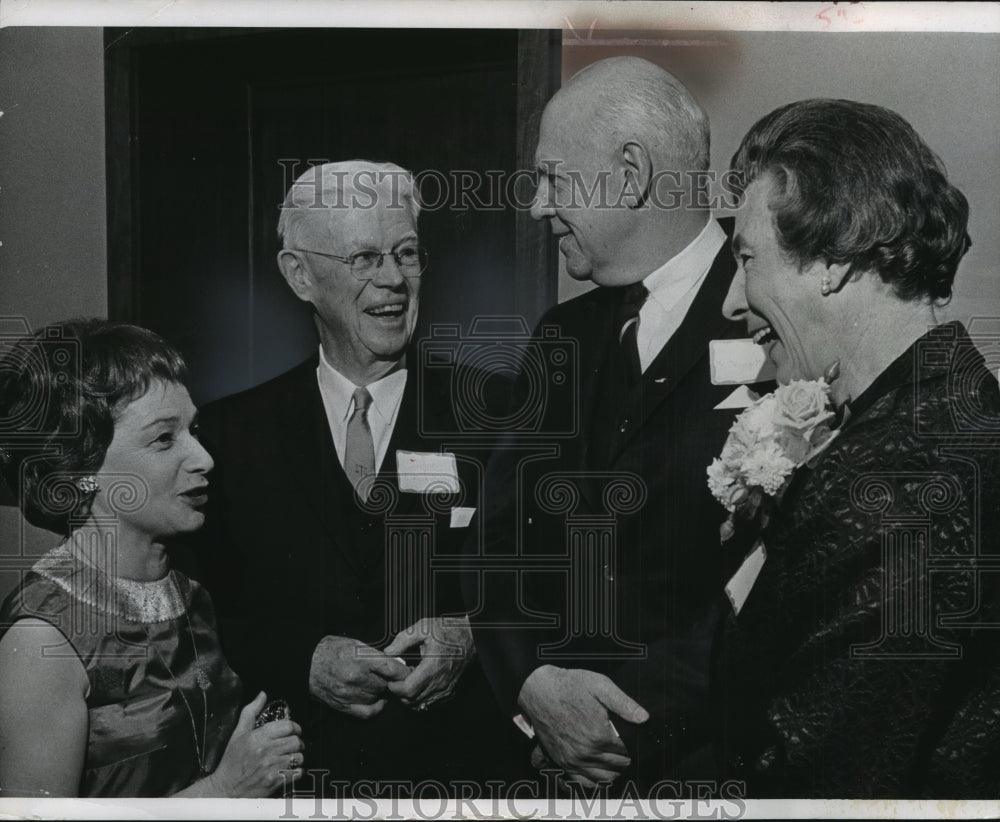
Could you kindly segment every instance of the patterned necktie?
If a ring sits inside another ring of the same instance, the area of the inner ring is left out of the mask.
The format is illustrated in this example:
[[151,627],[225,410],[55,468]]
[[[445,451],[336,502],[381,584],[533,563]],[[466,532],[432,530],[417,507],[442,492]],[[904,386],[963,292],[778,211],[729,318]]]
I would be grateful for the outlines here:
[[622,302],[619,304],[616,316],[616,326],[619,330],[619,340],[627,366],[626,370],[630,386],[635,384],[641,377],[641,367],[638,350],[637,335],[637,330],[639,322],[639,312],[649,293],[642,281],[625,286]]
[[361,499],[366,502],[375,476],[375,459],[373,439],[367,418],[368,409],[372,401],[372,397],[366,388],[356,388],[353,395],[354,409],[347,423],[344,462],[345,472]]

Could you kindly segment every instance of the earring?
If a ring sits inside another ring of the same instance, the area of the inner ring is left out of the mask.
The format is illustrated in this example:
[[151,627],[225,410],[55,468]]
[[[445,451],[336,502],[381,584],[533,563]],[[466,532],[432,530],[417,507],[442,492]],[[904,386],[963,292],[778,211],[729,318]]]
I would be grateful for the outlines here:
[[821,293],[824,297],[831,293],[831,282],[829,276],[824,275],[821,281]]
[[76,483],[77,489],[84,493],[93,493],[99,490],[99,485],[94,475],[86,475],[77,479]]

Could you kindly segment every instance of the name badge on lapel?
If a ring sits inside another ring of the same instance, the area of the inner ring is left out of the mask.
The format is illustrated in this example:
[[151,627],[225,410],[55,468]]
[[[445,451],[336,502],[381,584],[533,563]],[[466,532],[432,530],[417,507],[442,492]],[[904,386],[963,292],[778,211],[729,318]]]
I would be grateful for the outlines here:
[[775,366],[767,357],[763,348],[749,339],[727,339],[723,340],[711,340],[709,344],[711,384],[716,385],[738,385],[773,380],[776,373]]
[[734,613],[738,616],[762,568],[767,557],[765,545],[762,540],[758,539],[753,548],[744,560],[740,567],[724,588],[734,610]]
[[416,452],[397,450],[396,454],[397,472],[400,491],[414,493],[458,493],[460,489],[455,455],[450,453]]
[[451,509],[450,516],[450,528],[464,528],[468,527],[476,511],[475,507],[456,507]]

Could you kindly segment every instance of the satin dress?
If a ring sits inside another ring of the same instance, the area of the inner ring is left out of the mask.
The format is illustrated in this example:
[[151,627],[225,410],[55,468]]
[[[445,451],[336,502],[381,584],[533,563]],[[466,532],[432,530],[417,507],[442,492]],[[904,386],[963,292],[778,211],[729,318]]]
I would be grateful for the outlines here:
[[40,619],[59,629],[66,641],[60,646],[45,649],[46,656],[75,655],[83,663],[89,682],[86,700],[89,721],[85,763],[78,794],[82,797],[162,797],[175,793],[216,768],[236,723],[240,704],[240,681],[221,654],[211,599],[203,587],[176,570],[153,582],[139,582],[109,576],[78,558],[63,544],[41,557],[0,608],[0,638],[14,622],[26,618]]

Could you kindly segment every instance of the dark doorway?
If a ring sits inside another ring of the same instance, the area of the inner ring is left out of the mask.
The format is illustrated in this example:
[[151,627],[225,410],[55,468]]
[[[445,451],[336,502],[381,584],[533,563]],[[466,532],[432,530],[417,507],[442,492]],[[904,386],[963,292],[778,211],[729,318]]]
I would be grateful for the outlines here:
[[[421,241],[430,251],[431,265],[424,279],[418,335],[437,322],[457,323],[466,329],[476,315],[522,315],[530,325],[555,297],[554,248],[522,208],[476,208],[491,192],[480,187],[477,200],[457,198],[457,172],[509,180],[518,169],[530,168],[538,114],[557,83],[558,41],[552,33],[505,30],[162,30],[107,33],[110,315],[151,327],[181,347],[191,366],[191,390],[197,404],[254,385],[288,369],[313,351],[316,342],[308,311],[289,291],[275,265],[279,206],[289,183],[312,163],[357,158],[395,162],[422,176],[424,196],[435,204],[421,215]],[[523,201],[531,184],[523,177],[511,193]],[[442,184],[449,186],[448,197],[435,199]]]

